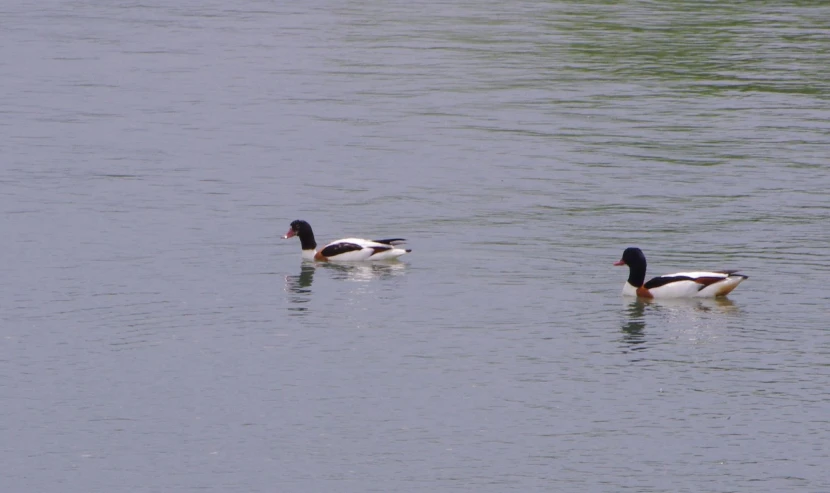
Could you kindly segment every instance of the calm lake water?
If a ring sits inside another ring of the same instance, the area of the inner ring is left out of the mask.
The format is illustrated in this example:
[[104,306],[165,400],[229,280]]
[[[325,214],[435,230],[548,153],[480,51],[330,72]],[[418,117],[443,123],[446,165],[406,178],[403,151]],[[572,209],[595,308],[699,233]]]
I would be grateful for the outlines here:
[[[420,491],[739,492],[830,492],[830,34],[830,6],[822,2],[492,2],[148,2],[13,2],[2,9],[0,92],[2,250],[0,296],[0,492],[408,492]],[[728,299],[646,304],[619,296],[628,271],[611,265],[629,245],[644,248],[652,275],[680,270],[738,268],[750,277]],[[413,252],[398,263],[346,266],[303,264],[297,239],[280,239],[293,219],[307,219],[321,242],[347,236],[407,238]]]

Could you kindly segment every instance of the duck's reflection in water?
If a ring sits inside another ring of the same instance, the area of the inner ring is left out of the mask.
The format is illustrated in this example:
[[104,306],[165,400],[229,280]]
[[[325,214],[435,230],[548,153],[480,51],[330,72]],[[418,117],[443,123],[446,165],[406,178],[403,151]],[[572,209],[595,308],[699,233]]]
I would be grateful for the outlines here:
[[297,275],[290,275],[286,276],[286,285],[288,290],[297,294],[305,294],[310,292],[310,288],[313,281],[315,270],[315,268],[313,264],[304,263],[301,267],[300,273]]
[[303,262],[299,275],[285,275],[285,290],[289,294],[288,299],[290,303],[288,310],[295,315],[304,315],[308,310],[308,304],[312,299],[312,285],[317,269],[330,273],[332,279],[341,281],[366,282],[389,279],[405,273],[406,264],[395,260],[368,263],[341,263]]
[[406,264],[398,261],[383,261],[385,262],[361,263],[354,263],[350,264],[342,263],[323,263],[319,265],[323,268],[331,270],[333,279],[350,281],[363,282],[388,279],[403,274],[405,271]]
[[642,300],[638,299],[638,302],[652,306],[658,310],[674,310],[680,312],[692,313],[696,311],[700,312],[727,313],[739,311],[737,307],[730,299],[725,297],[711,298],[684,298],[661,300],[656,300],[646,299]]
[[690,322],[695,325],[712,325],[705,320],[711,315],[730,314],[739,313],[739,309],[730,299],[723,297],[717,298],[700,298],[655,300],[638,298],[632,301],[626,301],[623,307],[625,317],[620,329],[623,334],[621,341],[631,346],[632,350],[645,350],[646,336],[646,318],[647,314],[656,315],[658,324],[664,324],[668,322]]
[[[645,341],[645,318],[644,316],[646,303],[638,299],[630,303],[624,307],[626,316],[621,328],[623,335],[622,341],[628,344],[635,346],[642,345]],[[642,347],[636,347],[632,349],[642,349]]]
[[306,305],[311,299],[311,287],[315,272],[315,266],[311,263],[303,262],[299,275],[287,275],[285,278],[286,290],[289,294],[289,301],[292,305],[288,307],[289,311],[296,315],[303,315],[308,309]]

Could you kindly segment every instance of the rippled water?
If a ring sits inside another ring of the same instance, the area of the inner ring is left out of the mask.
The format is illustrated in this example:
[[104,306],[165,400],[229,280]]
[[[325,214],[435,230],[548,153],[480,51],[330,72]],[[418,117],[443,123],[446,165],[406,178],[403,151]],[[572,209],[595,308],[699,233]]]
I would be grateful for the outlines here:
[[[0,294],[1,491],[622,491],[828,491],[830,257],[828,139],[830,128],[830,8],[818,2],[715,4],[708,2],[429,2],[315,2],[286,6],[264,3],[53,2],[2,7],[0,121],[4,137],[0,180],[3,240]],[[652,275],[687,269],[739,268],[750,277],[728,299],[645,303],[619,297],[627,272],[611,265],[630,244],[644,248]],[[298,241],[280,239],[292,219],[308,219],[321,241],[347,236],[406,237],[413,252],[399,263],[349,266],[303,264]]]

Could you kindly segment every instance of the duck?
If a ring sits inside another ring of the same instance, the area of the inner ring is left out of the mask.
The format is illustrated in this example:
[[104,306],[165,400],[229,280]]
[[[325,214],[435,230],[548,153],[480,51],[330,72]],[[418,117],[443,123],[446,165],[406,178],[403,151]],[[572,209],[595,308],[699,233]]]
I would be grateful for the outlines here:
[[397,238],[374,240],[369,240],[357,238],[346,238],[337,240],[328,244],[318,251],[313,231],[310,224],[306,221],[297,219],[290,223],[290,228],[283,238],[287,239],[296,236],[300,239],[303,259],[327,262],[354,262],[388,260],[396,259],[405,254],[410,253],[412,249],[395,248],[406,240],[402,238]]
[[621,260],[613,264],[617,266],[628,265],[630,271],[628,279],[622,290],[623,296],[636,296],[641,298],[658,299],[703,297],[724,297],[734,289],[749,276],[739,274],[737,270],[681,272],[654,277],[645,283],[646,268],[647,264],[645,256],[641,249],[636,247],[629,247],[624,250]]

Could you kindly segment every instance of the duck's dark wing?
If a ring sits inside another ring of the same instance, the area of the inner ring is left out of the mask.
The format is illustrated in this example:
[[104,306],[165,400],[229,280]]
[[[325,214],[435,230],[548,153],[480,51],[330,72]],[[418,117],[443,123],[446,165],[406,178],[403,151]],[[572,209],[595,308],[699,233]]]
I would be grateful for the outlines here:
[[354,251],[361,250],[365,247],[354,243],[344,242],[336,242],[328,245],[319,252],[322,256],[328,258]]
[[390,245],[393,246],[401,244],[405,242],[406,240],[402,238],[394,238],[390,239],[380,239],[372,240],[373,242]]
[[696,280],[687,276],[660,276],[651,279],[645,283],[644,287],[647,289],[652,289],[670,284],[675,282],[684,281],[692,281]]

